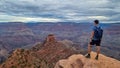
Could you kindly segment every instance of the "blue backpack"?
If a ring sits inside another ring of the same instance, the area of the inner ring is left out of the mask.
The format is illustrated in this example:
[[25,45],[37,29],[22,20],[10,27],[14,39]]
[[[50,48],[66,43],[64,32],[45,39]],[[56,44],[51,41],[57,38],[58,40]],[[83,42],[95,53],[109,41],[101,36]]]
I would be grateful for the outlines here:
[[94,36],[95,36],[97,40],[101,40],[103,35],[103,29],[100,28],[102,27],[96,27],[95,33]]

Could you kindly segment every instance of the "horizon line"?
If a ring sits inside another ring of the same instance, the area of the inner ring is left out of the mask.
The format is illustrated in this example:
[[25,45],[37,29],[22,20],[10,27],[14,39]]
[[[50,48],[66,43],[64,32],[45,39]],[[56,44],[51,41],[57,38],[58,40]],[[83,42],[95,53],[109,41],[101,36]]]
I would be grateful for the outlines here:
[[[86,21],[82,22],[71,22],[73,21],[69,22],[70,21],[66,22],[68,21],[64,22],[59,21],[57,22],[39,22],[41,21],[35,22],[34,21],[28,22],[16,21],[12,22],[0,22],[0,24],[4,23],[2,24],[7,23],[27,23],[25,24],[30,23],[71,23],[69,24],[73,23],[77,23],[75,24],[79,23],[88,24],[86,23],[91,24],[93,23],[91,22]],[[116,23],[120,24],[120,22],[99,22],[102,24],[116,24]]]

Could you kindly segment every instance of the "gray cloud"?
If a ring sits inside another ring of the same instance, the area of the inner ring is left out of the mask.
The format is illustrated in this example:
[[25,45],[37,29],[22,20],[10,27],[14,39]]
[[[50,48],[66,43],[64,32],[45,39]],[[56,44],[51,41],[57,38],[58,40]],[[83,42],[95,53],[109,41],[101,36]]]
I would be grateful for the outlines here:
[[29,17],[33,17],[36,18],[34,17],[50,18],[61,19],[63,21],[81,21],[82,19],[86,21],[89,20],[95,19],[95,17],[103,21],[120,21],[119,19],[120,15],[120,4],[119,6],[120,1],[118,0],[100,0],[102,1],[94,0],[83,0],[85,1],[81,0],[0,0],[0,13],[4,13],[8,15],[15,16]]

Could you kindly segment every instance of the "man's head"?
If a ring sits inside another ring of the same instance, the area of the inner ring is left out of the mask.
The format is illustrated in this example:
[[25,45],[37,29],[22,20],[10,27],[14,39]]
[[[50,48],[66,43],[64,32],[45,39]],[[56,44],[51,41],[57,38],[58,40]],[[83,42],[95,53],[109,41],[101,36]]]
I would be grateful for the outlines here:
[[94,20],[94,24],[97,25],[99,24],[99,20]]

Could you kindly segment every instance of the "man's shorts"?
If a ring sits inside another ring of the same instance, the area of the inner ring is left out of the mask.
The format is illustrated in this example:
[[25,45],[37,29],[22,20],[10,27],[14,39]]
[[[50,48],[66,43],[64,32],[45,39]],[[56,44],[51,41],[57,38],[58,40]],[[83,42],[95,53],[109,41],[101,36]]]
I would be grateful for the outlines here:
[[101,40],[92,40],[90,43],[90,45],[93,45],[100,46],[101,42]]

